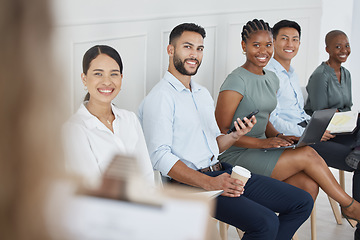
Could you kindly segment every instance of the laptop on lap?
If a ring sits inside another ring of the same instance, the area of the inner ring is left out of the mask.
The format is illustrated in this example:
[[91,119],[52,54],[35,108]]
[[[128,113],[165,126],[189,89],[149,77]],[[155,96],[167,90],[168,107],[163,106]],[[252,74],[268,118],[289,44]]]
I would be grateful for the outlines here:
[[302,135],[297,143],[289,146],[285,146],[277,148],[266,148],[262,150],[284,149],[291,148],[295,149],[296,148],[305,146],[318,143],[321,139],[327,127],[333,116],[336,111],[336,109],[326,109],[322,110],[318,110],[314,112]]

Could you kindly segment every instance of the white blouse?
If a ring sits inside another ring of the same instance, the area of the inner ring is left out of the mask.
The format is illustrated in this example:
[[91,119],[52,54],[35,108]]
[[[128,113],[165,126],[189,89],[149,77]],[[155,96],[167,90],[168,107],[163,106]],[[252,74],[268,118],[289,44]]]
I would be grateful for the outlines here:
[[115,116],[113,123],[113,127],[114,133],[109,130],[100,120],[89,112],[83,103],[78,110],[65,124],[63,129],[64,137],[64,145],[67,169],[80,175],[86,178],[89,184],[95,184],[99,183],[102,174],[106,169],[108,165],[116,154],[135,156],[138,162],[138,165],[145,179],[150,185],[154,186],[154,174],[141,126],[135,113],[118,108],[112,104],[112,110]]

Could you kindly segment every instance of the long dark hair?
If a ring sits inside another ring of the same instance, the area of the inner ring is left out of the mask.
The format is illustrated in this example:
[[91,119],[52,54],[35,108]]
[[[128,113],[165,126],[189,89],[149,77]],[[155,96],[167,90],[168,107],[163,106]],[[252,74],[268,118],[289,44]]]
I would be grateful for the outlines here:
[[[97,56],[101,54],[105,54],[112,58],[113,59],[118,63],[120,70],[121,75],[123,71],[123,64],[120,56],[118,52],[113,48],[109,46],[105,45],[97,45],[92,47],[84,54],[82,63],[83,67],[83,73],[86,75],[91,63]],[[90,95],[91,94],[87,93],[84,99],[84,101],[88,101],[90,99]]]

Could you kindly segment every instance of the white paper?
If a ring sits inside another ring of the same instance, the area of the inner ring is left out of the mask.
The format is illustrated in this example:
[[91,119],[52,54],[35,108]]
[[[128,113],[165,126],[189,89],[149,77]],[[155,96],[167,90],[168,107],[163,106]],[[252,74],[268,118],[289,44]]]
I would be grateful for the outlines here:
[[331,120],[327,129],[328,130],[332,133],[343,133],[352,132],[355,128],[357,123],[358,113],[359,112],[353,111],[349,111],[347,112],[336,112]]
[[166,240],[170,239],[175,240],[202,240],[205,238],[207,226],[209,218],[209,206],[202,201],[179,199],[168,199],[161,207],[157,206],[146,205],[87,196],[76,196],[70,203],[67,208],[63,222],[68,233],[70,239],[94,240],[117,240],[121,239],[128,240],[134,240],[153,239]]

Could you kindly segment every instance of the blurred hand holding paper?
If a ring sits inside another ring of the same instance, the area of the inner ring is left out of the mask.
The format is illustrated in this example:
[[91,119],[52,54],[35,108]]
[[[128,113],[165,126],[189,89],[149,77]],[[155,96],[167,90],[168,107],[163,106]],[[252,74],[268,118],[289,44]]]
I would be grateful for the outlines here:
[[[104,173],[101,185],[96,189],[80,189],[67,203],[67,207],[63,212],[62,223],[65,228],[67,239],[80,239],[84,240],[105,239],[111,240],[124,239],[140,240],[145,239],[161,239],[184,240],[190,239],[203,240],[218,240],[218,234],[210,230],[216,229],[211,218],[214,209],[214,203],[209,195],[193,194],[200,192],[194,188],[187,188],[180,186],[168,186],[161,189],[149,188],[139,171],[135,159],[131,157],[117,155]],[[216,192],[210,195],[220,194]]]
[[351,133],[355,130],[357,122],[358,114],[358,112],[354,111],[349,111],[347,112],[336,112],[331,120],[327,129],[328,130],[333,134],[340,133]]

